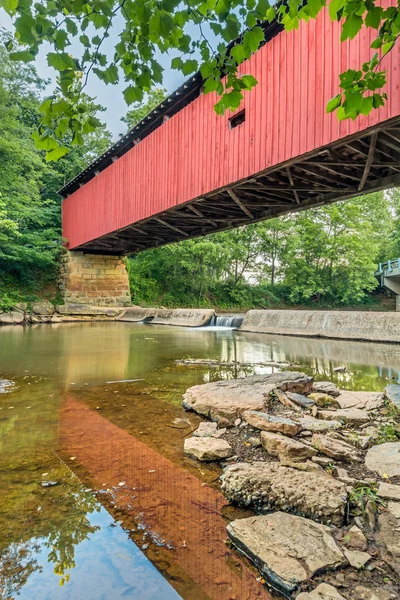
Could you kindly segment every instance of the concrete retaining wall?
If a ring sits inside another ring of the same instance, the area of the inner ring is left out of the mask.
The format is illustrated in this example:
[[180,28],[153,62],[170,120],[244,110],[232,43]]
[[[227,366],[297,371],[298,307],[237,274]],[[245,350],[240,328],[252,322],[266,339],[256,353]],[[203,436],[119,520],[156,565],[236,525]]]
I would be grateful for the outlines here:
[[323,311],[289,310],[250,310],[246,314],[240,330],[252,332],[311,337],[331,338],[351,340],[362,340],[380,342],[400,342],[400,313],[396,312]]
[[192,327],[198,327],[207,325],[215,314],[214,310],[208,309],[156,309],[154,317],[151,322],[152,324]]
[[118,319],[122,321],[132,322],[151,321],[154,316],[157,310],[153,308],[145,308],[133,306],[128,308],[122,313]]

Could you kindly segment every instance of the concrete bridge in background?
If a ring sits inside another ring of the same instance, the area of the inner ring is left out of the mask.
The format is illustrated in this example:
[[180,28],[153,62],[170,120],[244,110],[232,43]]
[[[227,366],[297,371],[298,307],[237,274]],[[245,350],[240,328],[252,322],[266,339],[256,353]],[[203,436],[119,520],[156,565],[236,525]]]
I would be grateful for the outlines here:
[[[203,81],[199,73],[192,77],[93,163],[60,191],[62,198],[63,237],[67,239],[67,248],[74,252],[73,277],[65,281],[65,300],[98,303],[119,303],[120,297],[127,298],[127,281],[121,277],[119,257],[170,243],[220,231],[400,185],[400,45],[381,61],[388,75],[387,104],[365,117],[339,122],[336,115],[325,113],[326,102],[338,92],[339,74],[350,68],[357,68],[371,57],[370,45],[376,34],[373,29],[365,29],[352,41],[340,43],[340,24],[331,22],[327,12],[323,11],[316,20],[301,24],[298,30],[284,32],[278,22],[264,25],[265,43],[251,58],[240,66],[240,73],[254,75],[259,82],[234,113],[218,116],[214,110],[216,94],[202,94]],[[106,257],[93,267],[94,261],[86,259],[89,253]],[[110,285],[110,279],[115,275],[119,283]]]
[[380,263],[378,269],[375,273],[375,275],[378,279],[380,281],[380,285],[388,289],[396,295],[396,311],[400,311],[400,258],[394,260],[390,260],[385,263]]

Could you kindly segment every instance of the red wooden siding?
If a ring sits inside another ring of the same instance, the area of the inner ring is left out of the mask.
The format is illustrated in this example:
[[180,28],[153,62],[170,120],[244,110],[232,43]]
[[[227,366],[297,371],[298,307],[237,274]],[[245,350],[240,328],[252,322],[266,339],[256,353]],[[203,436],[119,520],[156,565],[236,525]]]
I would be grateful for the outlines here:
[[63,234],[68,240],[71,249],[89,241],[244,178],[400,114],[400,46],[390,53],[383,63],[388,72],[389,82],[387,86],[388,100],[387,105],[365,118],[339,123],[336,116],[325,114],[325,103],[338,92],[339,73],[349,68],[357,68],[373,54],[369,44],[377,32],[366,29],[351,42],[340,43],[340,26],[330,21],[327,12],[323,12],[316,21],[302,24],[298,30],[276,36],[241,66],[241,72],[254,74],[259,83],[252,92],[247,93],[240,109],[246,108],[246,121],[230,131],[227,119],[233,115],[217,116],[213,108],[216,98],[213,94],[200,96],[90,181],[63,201]]

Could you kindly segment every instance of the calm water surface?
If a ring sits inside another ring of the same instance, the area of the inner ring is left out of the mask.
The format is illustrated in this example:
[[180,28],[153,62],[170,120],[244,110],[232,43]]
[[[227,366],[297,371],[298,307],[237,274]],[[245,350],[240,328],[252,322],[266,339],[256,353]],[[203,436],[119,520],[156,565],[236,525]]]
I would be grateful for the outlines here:
[[[261,364],[270,361],[290,361],[319,380],[330,379],[346,389],[382,390],[389,379],[400,380],[400,346],[392,345],[315,340],[244,333],[210,328],[190,329],[123,323],[87,323],[0,328],[0,377],[16,381],[9,393],[0,394],[0,598],[39,600],[102,600],[127,599],[243,600],[272,598],[248,562],[225,544],[227,519],[250,514],[227,507],[218,485],[219,468],[199,463],[183,456],[183,440],[199,424],[199,417],[181,410],[181,395],[188,386],[210,381],[275,370]],[[250,363],[244,367],[178,366],[174,361],[191,357]],[[332,371],[339,364],[348,367],[344,374]]]

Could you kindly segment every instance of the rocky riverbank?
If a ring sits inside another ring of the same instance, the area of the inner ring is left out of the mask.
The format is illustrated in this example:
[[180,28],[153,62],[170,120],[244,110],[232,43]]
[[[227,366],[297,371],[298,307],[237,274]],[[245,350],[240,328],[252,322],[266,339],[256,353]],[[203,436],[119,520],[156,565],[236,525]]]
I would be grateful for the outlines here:
[[383,393],[342,391],[330,382],[314,382],[312,378],[300,372],[282,372],[196,386],[187,390],[183,398],[183,407],[209,418],[184,443],[184,454],[201,461],[219,461],[224,469],[219,481],[227,502],[253,510],[254,516],[233,521],[227,527],[228,540],[258,567],[263,582],[287,597],[302,600],[336,599],[369,600],[400,599],[400,385],[388,385]]

